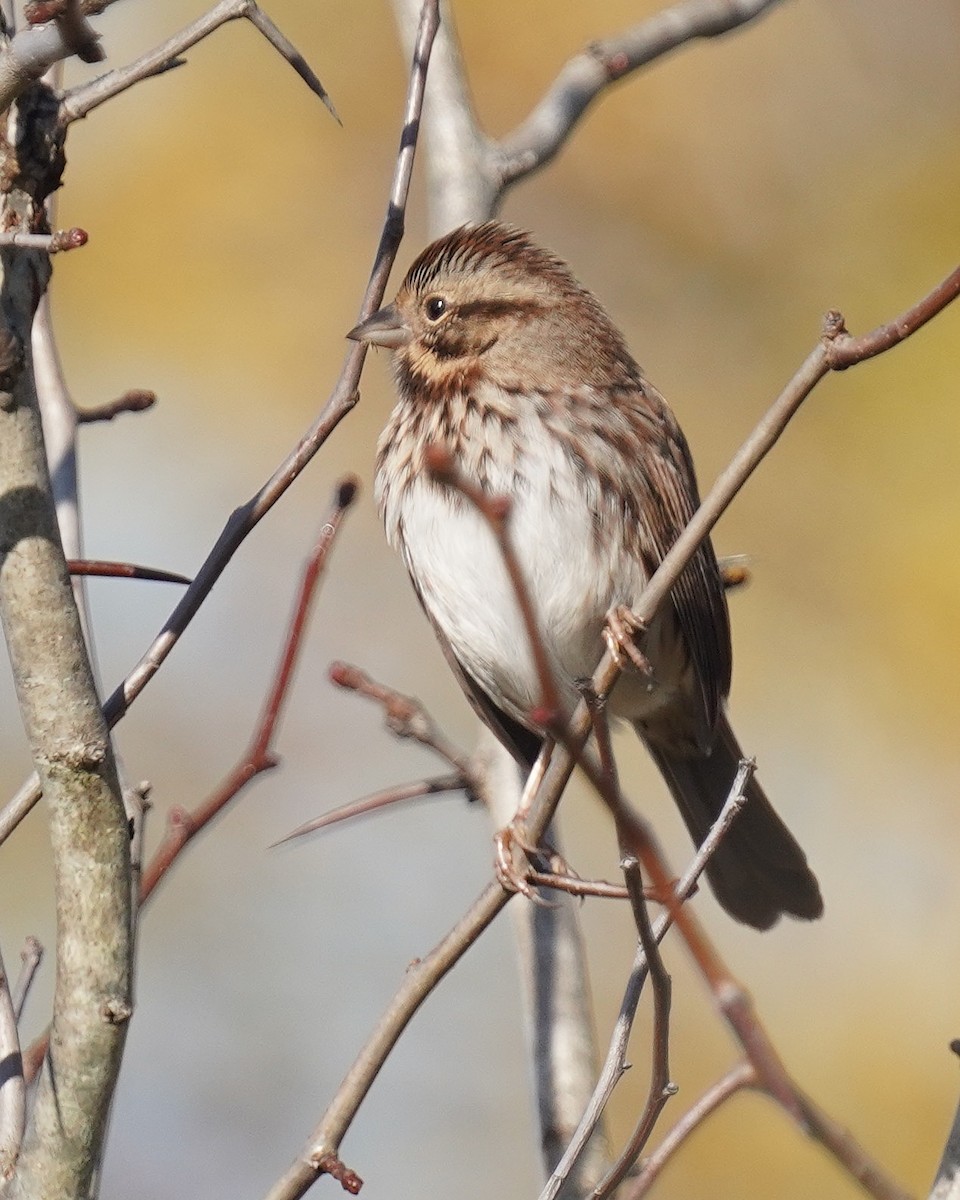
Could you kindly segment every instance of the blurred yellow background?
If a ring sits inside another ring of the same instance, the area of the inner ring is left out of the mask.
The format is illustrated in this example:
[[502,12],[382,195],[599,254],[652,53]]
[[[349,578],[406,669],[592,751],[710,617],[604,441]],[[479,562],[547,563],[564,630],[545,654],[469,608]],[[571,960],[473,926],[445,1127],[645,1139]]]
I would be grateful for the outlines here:
[[[327,662],[343,657],[423,700],[467,748],[475,729],[399,567],[385,547],[369,495],[373,445],[392,401],[386,357],[369,361],[361,404],[241,551],[183,641],[117,733],[129,777],[153,782],[152,843],[171,804],[196,804],[242,751],[268,683],[301,564],[339,474],[356,470],[366,485],[332,560],[278,747],[284,761],[187,853],[143,921],[137,1010],[114,1114],[104,1197],[259,1196],[294,1156],[411,960],[435,943],[490,875],[490,831],[482,815],[454,798],[391,814],[278,851],[267,845],[321,810],[437,767],[427,754],[391,739],[373,707],[328,685]],[[799,1081],[914,1193],[926,1195],[956,1103],[960,1073],[947,1043],[960,1034],[957,618],[960,614],[960,407],[957,400],[959,307],[886,356],[823,383],[717,530],[718,551],[751,555],[754,584],[732,599],[735,653],[734,726],[820,876],[828,914],[814,926],[783,925],[764,937],[732,925],[705,894],[696,903]],[[116,99],[71,130],[59,223],[88,229],[89,247],[55,261],[53,296],[63,358],[78,403],[95,404],[137,385],[160,393],[156,412],[83,429],[81,465],[88,553],[195,571],[232,509],[257,489],[312,420],[337,375],[379,234],[395,153],[407,67],[388,4],[270,1],[268,11],[316,69],[344,120],[342,129],[246,23],[230,25],[188,55],[189,64]],[[953,0],[797,0],[734,36],[688,47],[617,86],[592,110],[555,163],[509,195],[503,214],[559,252],[614,313],[639,360],[679,414],[706,487],[813,344],[823,311],[836,305],[860,332],[906,308],[957,264],[960,169],[960,14]],[[373,1197],[536,1195],[537,1180],[509,927],[502,921],[440,988],[394,1054],[342,1149]],[[454,5],[480,119],[494,137],[516,126],[571,53],[660,10],[653,0],[558,5],[539,0],[464,0]],[[711,1200],[843,1200],[859,1190],[763,1100],[742,1096],[704,1127],[660,1181],[656,1196]],[[28,1012],[32,1030],[44,1025],[52,973],[52,899],[42,811],[0,850],[7,883],[0,937],[9,967],[25,934],[37,932],[51,952]],[[735,1051],[679,946],[671,947],[675,1002],[670,1123],[730,1063]],[[111,688],[142,653],[173,605],[172,588],[100,580],[91,589],[104,684]],[[128,61],[203,11],[201,2],[130,3],[96,18],[111,66]],[[627,913],[594,901],[585,905],[603,1044],[633,950]],[[616,845],[602,812],[586,794],[565,803],[566,852],[581,873],[616,876]],[[624,782],[683,862],[689,851],[678,821],[640,747],[623,741]],[[624,1137],[646,1092],[647,1027],[641,1020],[611,1123]],[[11,793],[29,768],[9,683],[4,683],[3,787]],[[396,280],[426,237],[425,196],[418,174]],[[68,83],[90,76],[71,63]]]

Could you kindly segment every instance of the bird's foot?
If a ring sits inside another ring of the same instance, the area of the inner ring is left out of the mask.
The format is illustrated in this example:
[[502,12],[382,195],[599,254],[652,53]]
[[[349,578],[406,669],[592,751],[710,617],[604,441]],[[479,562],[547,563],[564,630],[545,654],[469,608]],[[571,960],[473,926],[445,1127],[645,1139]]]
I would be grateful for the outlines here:
[[627,605],[616,605],[608,612],[603,631],[603,638],[611,655],[621,670],[626,666],[628,661],[643,675],[651,676],[653,672],[650,662],[637,645],[636,634],[645,632],[646,627]]
[[535,903],[546,904],[528,880],[532,872],[545,872],[553,874],[571,874],[569,867],[558,852],[548,845],[535,845],[528,837],[524,826],[519,820],[514,820],[494,835],[495,851],[494,867],[498,882],[507,891],[518,892]]

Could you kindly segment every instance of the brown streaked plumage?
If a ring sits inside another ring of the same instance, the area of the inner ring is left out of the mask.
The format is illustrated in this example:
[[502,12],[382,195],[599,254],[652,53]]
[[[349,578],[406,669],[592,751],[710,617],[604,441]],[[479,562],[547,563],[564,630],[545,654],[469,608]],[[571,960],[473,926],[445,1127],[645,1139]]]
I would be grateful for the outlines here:
[[[456,230],[429,246],[412,265],[393,303],[350,332],[350,337],[393,349],[399,400],[379,443],[375,491],[389,541],[400,553],[449,660],[478,713],[526,766],[531,765],[543,737],[528,717],[539,699],[536,673],[513,593],[490,533],[464,499],[432,480],[424,465],[426,448],[439,443],[482,489],[512,496],[512,528],[555,678],[570,709],[600,658],[607,614],[619,606],[630,607],[699,504],[693,462],[676,418],[631,356],[622,337],[598,301],[578,284],[565,264],[515,229],[493,222]],[[703,542],[648,631],[643,649],[653,669],[653,683],[628,667],[611,700],[612,713],[631,721],[660,768],[694,840],[700,844],[727,797],[741,753],[723,710],[731,677],[730,629],[722,580],[711,543]],[[823,912],[819,888],[802,851],[753,779],[748,788],[748,802],[706,869],[722,906],[739,921],[767,929],[783,913],[809,919]]]

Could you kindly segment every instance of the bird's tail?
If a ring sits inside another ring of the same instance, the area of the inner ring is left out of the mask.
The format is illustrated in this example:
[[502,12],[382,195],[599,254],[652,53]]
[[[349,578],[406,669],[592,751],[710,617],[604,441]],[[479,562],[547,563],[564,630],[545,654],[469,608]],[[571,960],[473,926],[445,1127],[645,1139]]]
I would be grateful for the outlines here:
[[[820,916],[824,910],[818,882],[808,865],[805,854],[767,798],[754,776],[746,787],[746,801],[708,863],[705,871],[720,904],[734,919],[762,930],[771,927],[782,913],[809,920]],[[720,714],[713,751],[707,756],[686,756],[651,738],[638,724],[637,731],[646,744],[665,779],[696,844],[700,846],[727,799],[742,756],[739,745],[725,715]]]

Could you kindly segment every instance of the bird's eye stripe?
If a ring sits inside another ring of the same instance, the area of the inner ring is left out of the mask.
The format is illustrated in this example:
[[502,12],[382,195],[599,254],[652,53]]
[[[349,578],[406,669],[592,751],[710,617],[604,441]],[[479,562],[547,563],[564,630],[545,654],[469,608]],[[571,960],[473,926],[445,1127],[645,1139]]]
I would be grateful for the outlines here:
[[546,306],[537,300],[528,300],[513,299],[509,300],[481,300],[465,302],[457,306],[457,313],[459,317],[465,317],[479,315],[493,318],[503,316],[511,316],[523,318],[536,316],[545,312]]

